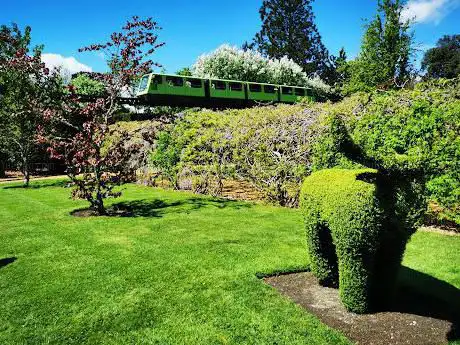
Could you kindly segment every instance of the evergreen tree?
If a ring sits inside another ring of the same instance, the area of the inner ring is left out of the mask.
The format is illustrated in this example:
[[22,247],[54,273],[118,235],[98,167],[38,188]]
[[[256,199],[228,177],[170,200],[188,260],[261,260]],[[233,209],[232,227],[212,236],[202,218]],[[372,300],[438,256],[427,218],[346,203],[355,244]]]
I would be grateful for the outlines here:
[[311,74],[316,73],[321,77],[327,71],[329,54],[322,42],[321,37],[314,22],[315,18],[313,12],[311,4],[314,0],[264,0],[261,8],[259,12],[262,20],[262,27],[260,32],[255,35],[254,44],[260,52],[272,58],[280,58],[287,56],[302,67],[306,73]]
[[378,12],[374,19],[366,25],[366,30],[362,40],[361,52],[356,60],[349,63],[350,80],[345,89],[345,93],[353,92],[363,90],[371,90],[377,87],[385,88],[402,86],[410,78],[413,67],[411,61],[413,54],[413,35],[409,31],[411,22],[402,20],[401,13],[404,3],[400,0],[379,0],[378,5]]
[[326,81],[329,85],[334,86],[341,86],[347,78],[346,77],[346,69],[343,67],[346,66],[347,60],[347,56],[344,48],[342,47],[340,51],[338,56],[331,55],[328,62],[326,71],[324,72],[322,77],[324,81]]
[[435,48],[430,49],[426,52],[422,62],[422,69],[427,70],[427,76],[431,78],[454,78],[460,75],[460,35],[455,35],[449,36],[447,35],[438,40],[437,45]]

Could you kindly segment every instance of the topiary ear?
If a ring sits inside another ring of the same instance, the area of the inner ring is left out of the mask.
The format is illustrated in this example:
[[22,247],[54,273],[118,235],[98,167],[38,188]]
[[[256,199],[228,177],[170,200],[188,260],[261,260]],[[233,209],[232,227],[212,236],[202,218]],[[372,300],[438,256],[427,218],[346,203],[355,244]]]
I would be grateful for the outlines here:
[[333,115],[330,122],[331,132],[338,148],[341,153],[348,159],[365,167],[375,169],[382,169],[382,164],[374,158],[367,155],[363,149],[358,145],[354,142],[345,124],[340,115]]

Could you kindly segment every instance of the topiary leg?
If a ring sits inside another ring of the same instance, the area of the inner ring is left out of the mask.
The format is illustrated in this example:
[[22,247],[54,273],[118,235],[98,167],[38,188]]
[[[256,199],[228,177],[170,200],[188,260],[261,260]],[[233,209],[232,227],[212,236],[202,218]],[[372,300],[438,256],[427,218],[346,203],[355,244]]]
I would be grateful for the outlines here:
[[317,278],[322,286],[332,286],[337,287],[338,281],[338,273],[337,258],[330,230],[325,223],[320,220],[318,216],[311,214],[306,221],[307,249],[310,260],[310,265],[312,272]]
[[372,289],[375,276],[375,264],[376,249],[378,246],[378,239],[373,231],[368,227],[364,225],[360,230],[354,222],[349,224],[345,224],[341,232],[338,232],[337,249],[339,272],[339,291],[341,300],[347,310],[354,312],[359,314],[369,312],[373,309],[374,305]]
[[349,255],[339,255],[339,292],[341,300],[347,310],[360,314],[368,312],[371,310],[371,297],[370,292],[372,271],[361,257],[356,257]]

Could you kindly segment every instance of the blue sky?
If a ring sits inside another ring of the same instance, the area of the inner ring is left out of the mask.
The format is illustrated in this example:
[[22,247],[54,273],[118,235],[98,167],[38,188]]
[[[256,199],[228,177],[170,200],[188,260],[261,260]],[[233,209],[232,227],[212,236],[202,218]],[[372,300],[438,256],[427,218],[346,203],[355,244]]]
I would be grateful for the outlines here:
[[[154,60],[162,64],[168,72],[174,72],[182,67],[189,66],[203,53],[211,51],[224,43],[240,46],[246,40],[250,40],[260,28],[259,9],[263,0],[237,0],[227,1],[205,0],[170,0],[166,1],[152,0],[146,1],[92,0],[66,1],[44,0],[1,0],[0,23],[17,22],[20,26],[31,25],[34,43],[43,43],[50,62],[56,64],[64,63],[69,69],[102,71],[106,68],[103,59],[93,53],[78,53],[77,49],[88,44],[102,42],[114,31],[118,30],[131,15],[138,15],[142,17],[151,16],[163,27],[159,38],[167,44],[156,52]],[[372,17],[375,13],[377,0],[316,0],[313,5],[317,25],[324,43],[331,53],[335,55],[343,45],[349,57],[355,57],[359,51],[364,19]],[[460,33],[460,0],[409,0],[405,14],[409,17],[415,17],[417,22],[413,27],[416,42],[422,50],[433,46],[441,35]]]

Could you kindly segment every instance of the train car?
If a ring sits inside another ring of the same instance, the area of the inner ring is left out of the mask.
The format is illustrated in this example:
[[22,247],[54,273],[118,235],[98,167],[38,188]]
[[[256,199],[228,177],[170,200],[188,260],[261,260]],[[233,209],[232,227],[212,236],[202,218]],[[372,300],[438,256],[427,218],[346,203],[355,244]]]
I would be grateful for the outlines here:
[[137,92],[137,97],[153,105],[192,106],[215,107],[243,107],[263,103],[296,103],[300,98],[307,97],[314,101],[315,98],[311,89],[295,86],[279,85],[263,83],[248,82],[232,80],[197,78],[198,77],[158,74],[151,74],[143,75],[140,81]]

